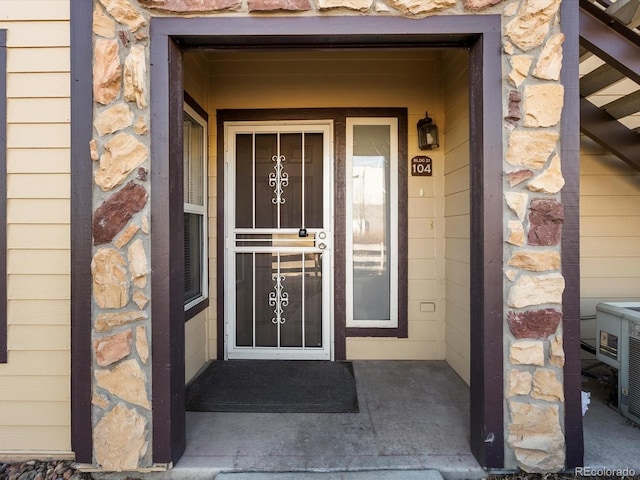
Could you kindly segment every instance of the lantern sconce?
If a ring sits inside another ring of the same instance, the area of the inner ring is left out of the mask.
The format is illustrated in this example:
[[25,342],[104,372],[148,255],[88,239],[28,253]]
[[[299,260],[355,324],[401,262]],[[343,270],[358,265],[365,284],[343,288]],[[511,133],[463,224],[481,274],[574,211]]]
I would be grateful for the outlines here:
[[430,150],[439,147],[438,133],[438,129],[437,125],[433,123],[433,119],[428,116],[428,112],[425,112],[425,117],[417,122],[418,142],[418,146],[420,150]]

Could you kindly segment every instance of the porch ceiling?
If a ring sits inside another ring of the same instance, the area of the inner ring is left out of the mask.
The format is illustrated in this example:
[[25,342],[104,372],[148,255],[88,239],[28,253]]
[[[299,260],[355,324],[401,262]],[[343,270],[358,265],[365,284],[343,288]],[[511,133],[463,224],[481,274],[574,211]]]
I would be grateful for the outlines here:
[[640,31],[637,27],[640,23],[640,0],[618,0],[612,4],[607,0],[580,0],[580,85],[581,131],[605,148],[636,169],[640,170],[640,99]]

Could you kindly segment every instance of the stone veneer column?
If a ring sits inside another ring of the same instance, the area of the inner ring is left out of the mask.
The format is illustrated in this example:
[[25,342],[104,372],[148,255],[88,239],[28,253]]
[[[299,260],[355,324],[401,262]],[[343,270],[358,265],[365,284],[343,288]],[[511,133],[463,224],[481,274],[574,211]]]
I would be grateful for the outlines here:
[[94,37],[93,89],[94,95],[94,137],[91,143],[92,159],[95,163],[94,178],[93,259],[91,265],[93,284],[93,430],[94,464],[107,471],[134,470],[151,465],[150,428],[152,421],[150,350],[149,343],[151,325],[148,312],[150,267],[148,262],[150,245],[148,218],[149,183],[146,178],[150,167],[148,125],[148,80],[146,76],[148,58],[148,14],[125,1],[102,0],[94,3],[93,29]]
[[505,171],[506,232],[505,261],[506,323],[504,340],[505,350],[505,413],[507,452],[521,469],[532,472],[549,472],[564,469],[565,461],[563,368],[564,358],[561,332],[564,279],[561,273],[560,250],[563,216],[560,192],[564,184],[561,169],[559,130],[564,97],[563,85],[559,84],[564,36],[558,29],[558,12],[561,0],[522,0],[521,4],[510,4],[505,10],[503,71],[508,74],[502,88],[507,101]]
[[92,158],[95,162],[93,282],[93,414],[94,464],[107,471],[133,470],[151,467],[151,361],[148,342],[151,326],[148,312],[150,267],[148,263],[150,245],[148,215],[149,184],[146,179],[150,168],[148,125],[150,115],[148,107],[149,17],[156,12],[163,15],[254,14],[360,14],[417,17],[441,14],[501,14],[503,18],[504,167],[505,275],[505,383],[506,467],[534,471],[558,471],[564,467],[562,314],[561,303],[564,281],[560,268],[560,245],[563,215],[560,191],[563,185],[559,144],[560,119],[564,92],[559,80],[564,36],[559,30],[558,14],[559,0],[309,0],[94,0],[94,138],[91,143]]

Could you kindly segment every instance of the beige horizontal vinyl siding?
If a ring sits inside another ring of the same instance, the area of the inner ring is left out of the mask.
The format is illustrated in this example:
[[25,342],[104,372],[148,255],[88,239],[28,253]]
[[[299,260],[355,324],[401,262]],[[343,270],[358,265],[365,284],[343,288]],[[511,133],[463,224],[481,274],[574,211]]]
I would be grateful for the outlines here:
[[8,363],[0,365],[0,456],[27,455],[39,456],[54,455],[64,456],[70,454],[70,241],[69,236],[70,208],[70,146],[69,2],[65,0],[0,1],[0,28],[7,29],[7,199]]
[[595,338],[595,320],[589,317],[595,316],[597,303],[607,301],[640,301],[640,173],[600,147],[584,135],[581,140],[580,205],[581,294],[582,338],[589,339]]
[[[444,121],[441,74],[441,53],[436,51],[385,51],[250,52],[233,54],[216,53],[209,57],[209,94],[206,108],[211,116],[219,109],[372,107],[406,107],[408,111],[408,158],[426,153],[417,149],[416,125],[427,109],[436,122]],[[427,153],[434,159],[434,177],[408,177],[408,253],[409,257],[408,310],[408,338],[347,338],[347,356],[351,359],[444,359],[444,289],[436,271],[436,260],[443,245],[436,239],[438,230],[443,228],[441,215],[438,211],[438,195],[442,195],[442,179],[444,167],[444,153],[439,149]],[[211,136],[210,186],[214,187],[216,167],[213,132]],[[215,347],[216,321],[212,314],[209,326],[210,346]],[[424,311],[424,303],[435,305],[435,312]],[[211,247],[210,256],[216,252]]]
[[463,51],[450,51],[445,56],[444,85],[446,129],[444,206],[445,226],[445,275],[446,303],[445,307],[446,331],[446,360],[459,375],[468,383],[470,382],[470,208],[469,195],[470,191],[469,152],[469,104],[468,81],[468,54]]
[[185,323],[185,383],[190,382],[194,377],[207,362],[209,360],[207,348],[207,314],[204,310]]

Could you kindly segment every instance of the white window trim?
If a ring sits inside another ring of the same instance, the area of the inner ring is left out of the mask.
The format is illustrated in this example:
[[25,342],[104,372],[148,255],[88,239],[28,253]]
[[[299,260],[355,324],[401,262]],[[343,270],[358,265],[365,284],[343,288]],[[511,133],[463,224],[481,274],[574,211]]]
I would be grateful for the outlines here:
[[202,151],[204,156],[203,161],[203,206],[184,202],[184,213],[200,214],[203,218],[202,227],[202,280],[202,295],[184,304],[184,310],[187,311],[208,298],[209,285],[208,272],[208,224],[209,220],[208,215],[208,144],[208,125],[207,121],[185,102],[183,106],[184,111],[199,124],[203,127],[203,147]]
[[[346,246],[345,259],[346,263],[345,274],[346,286],[345,290],[346,298],[346,328],[398,328],[398,264],[399,260],[398,239],[398,193],[399,189],[398,166],[398,119],[394,117],[354,117],[346,119],[346,168],[345,177],[346,181],[345,210],[346,223],[345,228]],[[390,211],[390,244],[388,248],[390,275],[390,319],[354,320],[353,315],[353,229],[352,221],[353,213],[353,181],[353,128],[357,125],[390,125],[390,191],[388,196]]]

